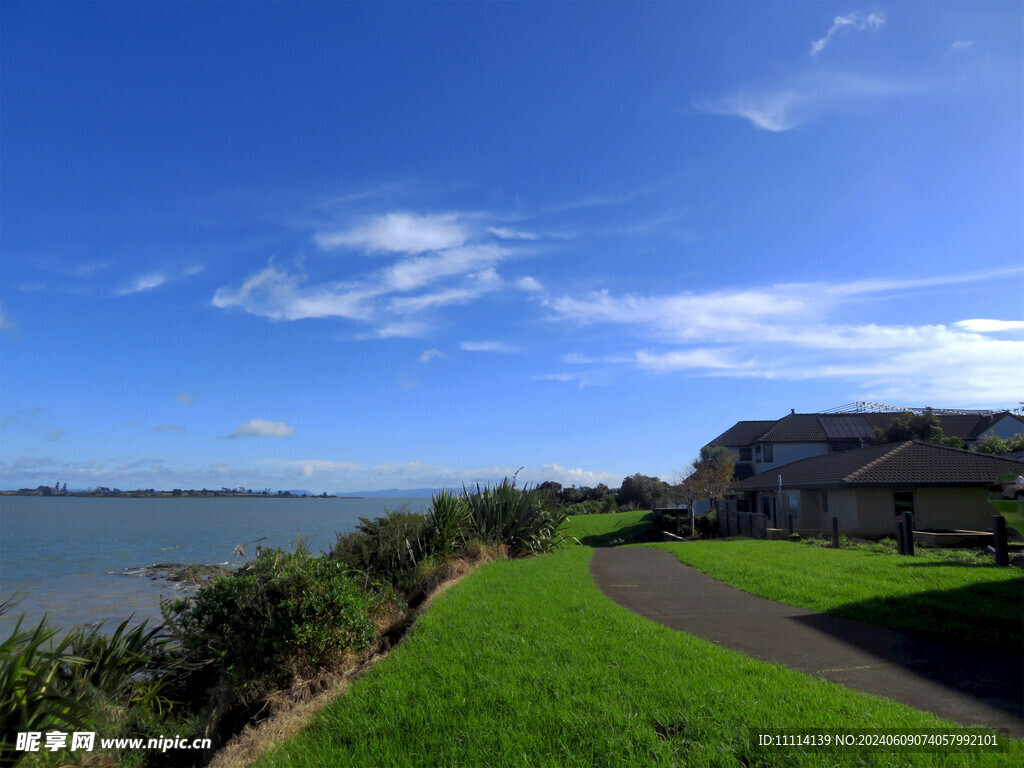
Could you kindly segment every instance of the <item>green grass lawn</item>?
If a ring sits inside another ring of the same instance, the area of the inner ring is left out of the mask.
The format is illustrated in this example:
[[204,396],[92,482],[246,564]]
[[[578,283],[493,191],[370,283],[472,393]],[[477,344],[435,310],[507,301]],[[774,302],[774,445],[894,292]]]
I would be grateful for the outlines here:
[[897,629],[925,632],[959,644],[982,646],[1020,653],[1024,639],[1024,580],[1019,569],[999,568],[989,564],[960,564],[920,549],[913,558],[861,550],[835,550],[783,541],[743,540],[730,539],[650,545],[666,549],[685,562],[723,582],[768,599]]
[[634,615],[602,596],[588,573],[592,549],[572,546],[546,556],[488,564],[437,598],[390,657],[370,670],[301,734],[262,759],[261,766],[677,766],[726,768],[744,766],[1001,766],[1024,763],[1024,745],[1017,741],[1003,754],[771,751],[756,746],[750,730],[771,727],[893,729],[951,727],[934,716],[742,655]]
[[[650,519],[651,512],[647,510],[585,515],[571,515],[560,530],[562,536],[572,537],[587,546],[609,546],[619,543],[624,543],[634,536],[642,535],[646,531],[657,529]],[[575,542],[569,541],[574,546]]]

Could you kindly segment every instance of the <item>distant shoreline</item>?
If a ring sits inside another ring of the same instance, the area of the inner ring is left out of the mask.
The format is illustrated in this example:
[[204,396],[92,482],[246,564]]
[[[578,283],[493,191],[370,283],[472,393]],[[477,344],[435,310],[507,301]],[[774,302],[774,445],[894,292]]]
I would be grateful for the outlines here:
[[271,499],[289,498],[294,499],[362,499],[367,497],[351,495],[311,494],[295,493],[287,491],[269,492],[251,492],[196,490],[168,491],[121,491],[117,490],[79,491],[44,492],[38,489],[0,490],[0,496],[55,498],[226,498]]

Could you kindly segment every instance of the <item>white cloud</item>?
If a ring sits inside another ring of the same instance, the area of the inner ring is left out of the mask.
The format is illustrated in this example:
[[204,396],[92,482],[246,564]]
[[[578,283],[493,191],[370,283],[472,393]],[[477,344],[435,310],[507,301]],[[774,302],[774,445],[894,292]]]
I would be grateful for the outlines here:
[[436,357],[444,357],[444,354],[440,350],[436,349],[426,349],[419,357],[420,363],[428,363],[432,359]]
[[543,290],[541,283],[534,278],[526,275],[525,277],[521,278],[516,281],[516,286],[521,290],[528,292],[539,292]]
[[315,235],[315,240],[320,247],[327,250],[345,246],[357,247],[370,252],[386,252],[417,253],[447,249],[462,245],[469,237],[469,230],[459,219],[459,214],[419,215],[398,212],[385,214],[374,218],[362,225],[349,230]]
[[962,330],[981,333],[986,333],[1017,330],[1024,329],[1024,321],[1019,320],[1009,321],[989,319],[969,319],[954,323],[954,325]]
[[899,325],[839,322],[834,317],[861,309],[852,303],[864,297],[896,299],[909,292],[938,284],[964,283],[986,279],[991,271],[911,280],[881,280],[840,283],[782,284],[755,289],[736,288],[665,296],[613,296],[605,290],[586,297],[561,297],[546,303],[556,318],[583,325],[608,324],[631,328],[638,338],[663,344],[663,349],[640,348],[632,357],[610,355],[599,358],[570,355],[563,360],[581,365],[616,362],[655,372],[684,371],[697,375],[797,380],[836,378],[851,381],[862,394],[910,402],[922,397],[924,402],[997,405],[1019,400],[1020,381],[1024,381],[1024,340],[991,338],[988,334],[1021,330],[1024,321],[964,320],[947,324]]
[[497,341],[464,341],[459,344],[461,350],[473,352],[491,352],[506,353],[518,351],[517,348],[511,346],[503,342]]
[[296,428],[280,421],[272,421],[261,419],[253,419],[242,424],[232,433],[226,436],[230,439],[246,437],[264,437],[285,438],[294,437],[296,433]]
[[117,291],[117,296],[122,296],[154,289],[166,283],[168,279],[166,275],[162,273],[152,273],[136,277],[130,284]]
[[183,390],[174,398],[178,402],[187,405],[191,405],[194,401],[194,395],[184,390]]
[[173,424],[165,424],[157,426],[151,427],[150,426],[149,431],[154,433],[169,432],[183,433],[186,432],[186,428],[182,426]]
[[833,36],[844,29],[861,30],[872,30],[877,29],[884,25],[885,21],[884,15],[877,13],[872,13],[865,18],[861,17],[859,13],[852,13],[845,16],[838,16],[834,18],[832,25],[825,36],[811,43],[810,55],[816,56],[828,46]]

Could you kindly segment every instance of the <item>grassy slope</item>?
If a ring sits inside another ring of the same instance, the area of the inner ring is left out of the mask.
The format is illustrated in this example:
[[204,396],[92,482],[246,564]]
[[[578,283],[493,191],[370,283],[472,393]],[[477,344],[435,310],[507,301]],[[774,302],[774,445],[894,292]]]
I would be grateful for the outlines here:
[[621,543],[644,530],[657,528],[653,523],[643,519],[651,514],[649,510],[632,511],[587,515],[571,515],[560,531],[565,537],[573,537],[588,546],[609,546],[617,540]]
[[1019,653],[1024,639],[1024,581],[1019,570],[985,565],[960,565],[921,551],[913,558],[859,550],[834,550],[782,541],[712,540],[653,545],[670,551],[682,561],[726,583],[768,599],[898,629],[926,632],[960,644],[985,646]]
[[587,569],[592,550],[575,546],[548,556],[490,564],[439,596],[392,656],[354,684],[347,694],[325,710],[304,733],[269,755],[261,766],[633,766],[972,766],[1020,764],[1024,751],[1017,741],[1011,754],[996,755],[762,751],[752,745],[751,727],[934,728],[944,724],[933,716],[743,656],[636,616],[607,600],[594,585]]

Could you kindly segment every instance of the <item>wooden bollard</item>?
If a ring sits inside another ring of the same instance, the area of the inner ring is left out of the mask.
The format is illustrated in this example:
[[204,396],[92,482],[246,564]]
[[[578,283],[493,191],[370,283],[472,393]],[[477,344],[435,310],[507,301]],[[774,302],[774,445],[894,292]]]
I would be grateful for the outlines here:
[[995,554],[995,562],[997,566],[1009,566],[1007,535],[1005,516],[995,514],[992,518]]
[[905,528],[905,522],[902,516],[897,518],[896,523],[896,538],[899,555],[906,555],[905,534],[904,532]]
[[832,548],[836,549],[840,548],[839,522],[837,517],[832,517]]
[[914,540],[913,536],[914,532],[914,518],[913,513],[904,513],[905,523],[904,531],[906,540],[905,548],[907,556],[914,556],[915,552],[914,545]]

